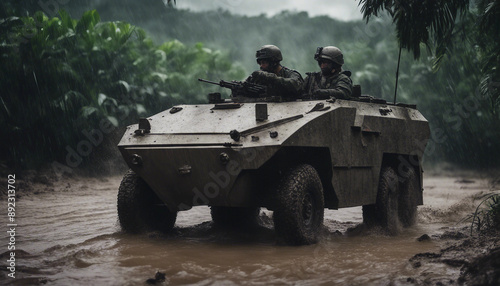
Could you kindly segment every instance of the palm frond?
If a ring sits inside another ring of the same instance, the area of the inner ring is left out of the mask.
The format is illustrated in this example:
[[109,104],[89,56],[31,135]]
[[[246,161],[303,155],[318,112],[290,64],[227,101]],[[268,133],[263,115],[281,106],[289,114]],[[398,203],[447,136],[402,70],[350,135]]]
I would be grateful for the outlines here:
[[396,36],[401,47],[413,53],[414,59],[419,59],[421,54],[420,49],[422,44],[429,50],[435,49],[439,59],[442,58],[451,42],[453,32],[457,19],[465,14],[468,9],[469,0],[442,0],[432,1],[410,0],[406,1],[392,0],[360,0],[361,10],[364,19],[368,22],[371,16],[378,16],[382,11],[386,11],[391,15],[396,26]]

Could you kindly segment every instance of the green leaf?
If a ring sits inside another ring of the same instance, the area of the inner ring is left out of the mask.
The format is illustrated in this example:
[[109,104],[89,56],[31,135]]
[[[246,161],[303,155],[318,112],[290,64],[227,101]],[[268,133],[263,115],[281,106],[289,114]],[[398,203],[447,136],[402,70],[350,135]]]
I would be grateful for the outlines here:
[[49,18],[42,12],[40,11],[36,11],[33,17],[33,18],[37,25],[40,26],[47,21],[48,21]]
[[105,94],[100,93],[98,96],[98,105],[101,106],[102,106],[102,104],[106,101],[107,97]]
[[84,13],[81,18],[78,22],[75,28],[76,32],[80,34],[83,34],[93,29],[100,21],[100,17],[96,10],[92,10]]
[[137,28],[133,30],[135,31],[134,32],[139,41],[142,41],[146,39],[147,38],[147,34],[146,33],[143,29]]
[[92,106],[83,106],[81,110],[81,116],[86,119],[90,117],[90,116],[98,111],[97,108],[96,108]]
[[154,72],[151,74],[153,77],[157,77],[163,82],[164,82],[168,79],[168,75],[163,73],[158,72]]
[[128,94],[130,91],[130,86],[127,82],[123,80],[119,80],[118,83],[125,91]]
[[13,27],[19,27],[23,25],[23,20],[18,17],[7,17],[9,18],[0,19],[0,30],[2,37],[6,35],[7,33],[7,31],[11,31],[15,28]]
[[165,52],[161,50],[156,50],[155,53],[159,59],[158,61],[162,63],[165,62],[167,57]]
[[146,110],[142,104],[136,104],[136,110],[138,114],[145,113],[146,113]]
[[62,9],[58,12],[62,22],[63,28],[68,29],[74,30],[75,28],[75,22],[70,16],[64,9]]
[[119,122],[118,121],[115,117],[111,116],[107,116],[106,118],[111,122],[113,126],[117,127],[119,126]]

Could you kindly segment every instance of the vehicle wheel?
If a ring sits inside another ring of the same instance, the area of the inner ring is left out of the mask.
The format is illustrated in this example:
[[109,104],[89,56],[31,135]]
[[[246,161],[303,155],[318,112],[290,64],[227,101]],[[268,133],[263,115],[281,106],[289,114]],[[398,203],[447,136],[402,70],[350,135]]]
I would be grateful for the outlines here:
[[399,185],[398,178],[394,170],[390,167],[383,167],[381,171],[377,195],[377,200],[375,205],[367,205],[363,206],[363,222],[369,226],[379,225],[391,234],[397,234],[399,229],[398,207]]
[[322,184],[317,172],[311,165],[299,165],[287,172],[281,179],[279,183],[276,195],[276,204],[273,216],[274,224],[278,238],[287,244],[296,245],[312,244],[317,242],[320,229],[323,223],[324,211],[324,201]]
[[407,172],[404,174],[405,180],[400,186],[399,205],[399,219],[401,223],[404,227],[408,227],[414,225],[416,221],[417,205],[417,197],[419,193],[420,189],[420,184],[419,179],[415,172],[414,168],[407,168]]
[[237,227],[249,227],[258,225],[258,219],[260,211],[260,207],[231,207],[215,206],[211,206],[211,213],[212,219],[215,225],[223,227],[228,227],[232,228]]
[[374,204],[370,205],[364,205],[362,206],[363,222],[365,224],[369,227],[372,227],[378,225],[376,214],[376,205]]
[[117,205],[119,221],[123,230],[130,233],[138,233],[149,230],[167,232],[171,230],[174,226],[177,214],[170,211],[147,184],[147,183],[130,169],[123,178],[119,188]]

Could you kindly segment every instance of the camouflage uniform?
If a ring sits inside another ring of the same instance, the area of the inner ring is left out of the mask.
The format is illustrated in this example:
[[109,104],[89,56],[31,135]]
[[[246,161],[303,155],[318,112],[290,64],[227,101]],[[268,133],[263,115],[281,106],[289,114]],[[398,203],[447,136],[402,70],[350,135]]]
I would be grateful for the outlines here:
[[265,85],[268,89],[267,93],[271,96],[281,96],[284,98],[295,98],[299,97],[301,93],[301,89],[304,81],[302,77],[299,72],[282,66],[278,74],[263,72],[265,71],[256,71],[259,73],[264,73],[267,75],[265,78],[261,77],[257,78],[253,75],[248,77],[246,81],[253,83]]
[[[311,96],[320,94],[319,98],[320,97],[333,97],[341,99],[350,99],[352,92],[352,81],[350,78],[351,72],[347,71],[338,71],[328,76],[323,76],[321,72],[305,73],[307,74],[306,78],[304,82],[304,86],[303,91],[307,94]],[[318,92],[319,89],[322,92]]]

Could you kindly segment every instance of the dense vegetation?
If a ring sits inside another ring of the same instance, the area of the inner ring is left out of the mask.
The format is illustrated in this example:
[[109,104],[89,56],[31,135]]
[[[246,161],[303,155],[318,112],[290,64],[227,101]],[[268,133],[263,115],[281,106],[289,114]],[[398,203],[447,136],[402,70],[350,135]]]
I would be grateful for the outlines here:
[[[136,122],[138,117],[151,115],[179,103],[192,103],[204,101],[207,93],[206,87],[195,82],[198,77],[216,78],[221,77],[234,78],[243,76],[242,70],[230,62],[221,52],[208,49],[200,43],[189,47],[175,40],[155,45],[142,29],[123,22],[101,22],[98,13],[94,10],[86,12],[79,21],[74,20],[62,9],[57,17],[50,18],[41,12],[35,13],[33,17],[12,17],[4,19],[1,25],[1,52],[3,60],[0,78],[2,93],[0,125],[2,142],[1,148],[9,165],[31,167],[43,162],[58,159],[73,167],[79,165],[103,139],[98,134],[110,134],[115,128]],[[94,144],[79,144],[83,139]],[[78,151],[79,156],[68,156]]]
[[[179,102],[202,102],[207,92],[215,88],[194,83],[197,76],[212,79],[241,79],[257,67],[254,57],[255,51],[263,44],[276,44],[283,50],[285,66],[299,70],[302,74],[319,69],[312,57],[317,46],[336,45],[344,51],[346,62],[345,68],[352,71],[354,83],[361,84],[363,93],[393,101],[395,77],[399,47],[390,16],[372,17],[369,22],[342,22],[326,17],[311,17],[305,12],[283,12],[273,17],[262,16],[250,17],[234,15],[224,11],[197,13],[165,7],[161,1],[149,0],[140,5],[135,1],[121,1],[119,5],[112,1],[86,0],[77,5],[71,2],[60,6],[79,18],[83,11],[95,7],[105,22],[100,22],[96,12],[86,12],[80,21],[71,20],[68,14],[62,12],[55,18],[37,14],[32,17],[8,18],[2,21],[0,38],[3,68],[0,83],[3,92],[0,107],[3,139],[9,162],[26,162],[34,158],[50,160],[66,146],[74,146],[82,137],[82,130],[96,129],[103,118],[121,127],[141,115],[149,115]],[[444,160],[470,167],[499,166],[497,158],[500,153],[499,80],[495,72],[485,73],[485,63],[495,63],[497,39],[479,31],[479,11],[472,8],[463,17],[457,18],[447,51],[439,58],[440,70],[435,69],[436,55],[426,50],[421,51],[419,61],[415,61],[413,53],[403,52],[399,78],[398,101],[416,103],[430,122],[434,134],[426,151],[428,163]],[[6,0],[2,5],[12,5],[5,10],[18,15],[32,13],[40,6]],[[141,29],[119,21],[127,21],[146,30],[151,39]],[[489,64],[490,71],[495,71],[494,64]],[[496,31],[490,22],[488,30]]]
[[[442,149],[447,158],[455,158],[455,162],[472,165],[499,165],[498,159],[486,160],[488,156],[495,158],[499,149],[495,143],[499,138],[500,132],[498,127],[500,107],[500,42],[498,35],[500,28],[500,0],[494,0],[446,0],[428,1],[410,0],[406,1],[390,0],[359,0],[364,17],[367,21],[385,10],[393,20],[400,49],[405,49],[412,52],[415,59],[419,59],[421,54],[421,46],[426,46],[433,63],[433,70],[438,70],[446,60],[447,62],[444,69],[448,80],[455,72],[453,83],[457,83],[449,93],[455,97],[456,101],[448,102],[454,106],[444,110],[444,114],[436,118],[439,127],[435,129],[444,135],[443,139],[456,134],[458,140],[447,149]],[[438,77],[438,83],[445,84],[442,77]],[[426,103],[435,101],[430,97]],[[435,112],[442,110],[438,108]]]

